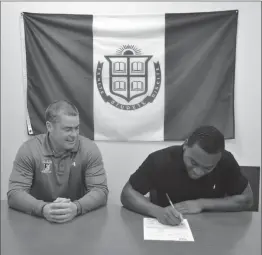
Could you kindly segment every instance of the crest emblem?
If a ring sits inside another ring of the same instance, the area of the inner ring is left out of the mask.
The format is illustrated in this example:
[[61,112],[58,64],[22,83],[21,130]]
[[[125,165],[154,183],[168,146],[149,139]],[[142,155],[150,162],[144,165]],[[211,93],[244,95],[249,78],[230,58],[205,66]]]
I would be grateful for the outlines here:
[[51,170],[50,170],[52,162],[50,159],[45,159],[42,161],[43,165],[43,169],[40,171],[43,173],[51,173]]
[[[96,73],[96,78],[98,90],[103,100],[120,109],[125,110],[135,110],[144,106],[148,103],[152,103],[157,95],[161,84],[161,71],[159,62],[154,63],[155,79],[154,84],[149,84],[149,63],[153,56],[154,55],[142,55],[140,49],[132,45],[125,45],[118,49],[116,55],[108,55],[104,56],[107,61],[109,76],[106,86],[108,86],[107,90],[109,95],[106,94],[103,81],[103,70],[104,62],[98,62]],[[140,102],[133,103],[134,99]],[[147,94],[151,92],[151,96]]]

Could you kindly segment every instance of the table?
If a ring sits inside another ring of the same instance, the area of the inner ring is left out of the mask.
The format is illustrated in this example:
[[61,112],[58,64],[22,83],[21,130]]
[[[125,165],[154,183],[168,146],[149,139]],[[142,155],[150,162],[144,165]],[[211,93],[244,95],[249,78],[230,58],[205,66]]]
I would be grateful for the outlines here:
[[62,225],[49,223],[44,219],[38,218],[9,209],[6,201],[1,201],[1,254],[6,255],[122,255],[235,255],[261,255],[261,249],[260,245],[261,239],[261,212],[220,213],[206,213],[195,215],[186,215],[185,217],[189,222],[195,241],[195,242],[150,241],[143,240],[143,216],[127,210],[119,205],[108,204],[107,206],[74,219],[73,221]]

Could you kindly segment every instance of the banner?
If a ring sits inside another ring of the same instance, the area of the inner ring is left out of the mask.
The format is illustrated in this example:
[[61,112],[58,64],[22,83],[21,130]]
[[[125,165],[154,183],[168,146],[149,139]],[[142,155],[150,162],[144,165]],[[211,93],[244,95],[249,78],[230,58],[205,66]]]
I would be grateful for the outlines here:
[[80,113],[80,133],[93,140],[128,141],[182,141],[196,128],[201,125],[214,125],[224,134],[226,139],[234,139],[234,86],[238,11],[229,11],[152,15],[87,15],[22,13],[22,38],[25,49],[25,85],[27,89],[28,132],[33,135],[46,132],[44,114],[46,107],[55,100],[66,99],[76,105]]

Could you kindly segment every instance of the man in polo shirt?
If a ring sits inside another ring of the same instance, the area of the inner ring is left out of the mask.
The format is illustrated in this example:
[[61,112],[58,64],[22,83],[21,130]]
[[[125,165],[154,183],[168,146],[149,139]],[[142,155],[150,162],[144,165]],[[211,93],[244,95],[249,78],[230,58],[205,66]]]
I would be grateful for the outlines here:
[[[121,201],[126,208],[136,212],[142,214],[157,218],[162,224],[171,225],[175,225],[180,224],[184,214],[192,214],[199,213],[203,211],[239,211],[247,209],[253,204],[253,195],[249,184],[246,178],[241,174],[239,165],[231,153],[225,150],[224,136],[215,127],[209,126],[203,126],[198,128],[193,132],[182,146],[173,146],[151,153],[138,169],[130,178],[122,190]],[[149,201],[144,195],[152,191],[156,191],[156,201]],[[169,196],[171,204],[168,199]]]
[[79,134],[79,114],[77,108],[69,102],[63,100],[54,102],[47,108],[45,113],[47,133],[38,135],[22,144],[18,151],[14,161],[12,171],[9,182],[9,190],[7,194],[9,207],[33,215],[43,217],[51,222],[62,223],[72,220],[75,216],[84,214],[99,207],[104,206],[107,202],[108,191],[106,174],[104,168],[101,154],[95,143]]

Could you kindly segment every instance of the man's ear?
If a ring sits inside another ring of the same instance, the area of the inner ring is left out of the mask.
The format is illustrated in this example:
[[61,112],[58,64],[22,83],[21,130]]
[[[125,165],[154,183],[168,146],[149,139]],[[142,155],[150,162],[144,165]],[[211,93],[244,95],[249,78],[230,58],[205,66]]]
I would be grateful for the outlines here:
[[51,122],[47,121],[46,124],[47,131],[50,132],[52,131],[53,127]]

